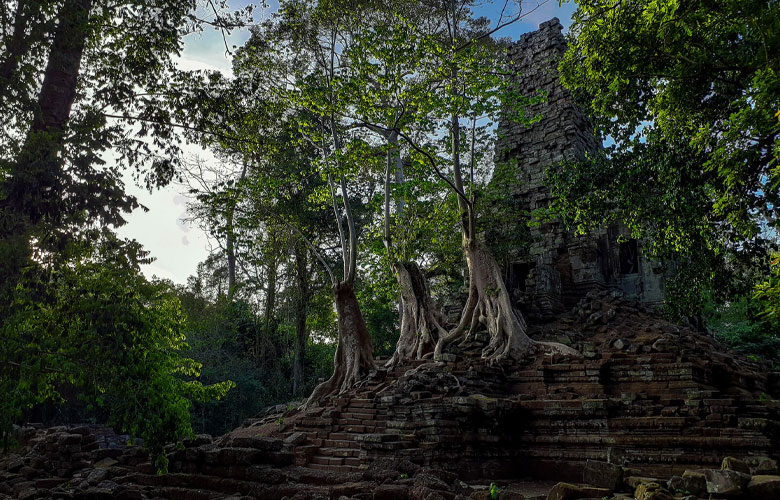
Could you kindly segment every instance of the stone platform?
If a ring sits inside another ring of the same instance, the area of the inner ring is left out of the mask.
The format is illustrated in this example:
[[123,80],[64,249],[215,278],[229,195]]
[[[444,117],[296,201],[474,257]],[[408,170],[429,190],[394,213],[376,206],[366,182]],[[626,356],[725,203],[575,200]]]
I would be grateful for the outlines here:
[[[484,500],[493,481],[502,489],[498,499],[555,500],[588,496],[613,500],[634,498],[663,500],[692,477],[715,492],[733,478],[746,494],[734,498],[758,498],[748,492],[771,486],[780,499],[780,479],[775,461],[780,450],[780,376],[767,364],[757,363],[727,351],[710,337],[674,325],[636,304],[603,292],[594,293],[556,321],[531,328],[534,338],[569,344],[584,355],[581,359],[568,360],[547,356],[487,365],[479,357],[488,335],[479,334],[446,352],[442,361],[422,360],[389,369],[377,369],[368,379],[346,393],[323,401],[321,407],[304,410],[280,405],[220,438],[201,436],[185,443],[184,449],[169,448],[170,474],[159,476],[140,447],[114,446],[100,432],[87,427],[28,430],[20,436],[22,448],[0,459],[0,499],[183,499]],[[624,479],[605,489],[603,470],[618,472]],[[723,457],[743,465],[738,472],[719,472]],[[545,493],[552,483],[538,483],[544,479],[591,483],[590,487],[559,484]]]
[[724,456],[738,457],[751,464],[780,454],[780,375],[767,366],[728,352],[711,337],[668,323],[644,307],[604,292],[594,293],[554,323],[536,327],[532,333],[539,339],[563,341],[585,354],[579,361],[543,357],[488,366],[478,356],[488,337],[482,333],[444,354],[445,361],[419,360],[405,366],[377,370],[361,387],[324,402],[321,407],[304,411],[293,410],[250,421],[221,440],[228,445],[232,439],[251,435],[294,436],[300,443],[295,450],[296,464],[324,470],[361,471],[378,459],[407,460],[417,464],[452,471],[462,478],[532,478],[580,481],[586,460],[600,460],[626,466],[652,477],[671,477],[689,469],[718,467]]

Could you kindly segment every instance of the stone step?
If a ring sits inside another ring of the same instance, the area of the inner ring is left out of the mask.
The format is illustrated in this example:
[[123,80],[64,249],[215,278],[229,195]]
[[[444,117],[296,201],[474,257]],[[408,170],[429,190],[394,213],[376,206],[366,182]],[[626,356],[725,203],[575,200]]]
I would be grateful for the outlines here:
[[318,470],[328,471],[349,472],[361,472],[363,469],[358,465],[349,465],[345,464],[335,465],[327,464],[309,463],[307,467]]
[[350,448],[359,449],[359,442],[352,440],[333,440],[327,439],[323,440],[321,445],[322,449],[327,448]]
[[158,487],[154,489],[160,497],[172,500],[208,500],[224,498],[225,494],[221,492],[217,492],[200,489],[195,489],[183,487]]
[[373,399],[367,398],[349,398],[346,404],[351,408],[372,408],[374,405]]
[[371,406],[357,406],[347,405],[347,409],[346,409],[341,412],[342,416],[346,414],[355,415],[359,414],[362,415],[377,415],[377,410],[375,405],[372,400]]
[[339,432],[333,432],[329,434],[329,439],[334,440],[355,440],[355,437],[363,434],[364,433],[348,432],[341,431]]
[[339,457],[343,458],[352,457],[358,457],[360,453],[360,447],[321,447],[317,452],[315,456],[328,457]]
[[197,491],[207,495],[205,498],[213,498],[213,494],[236,494],[247,495],[256,488],[258,482],[227,477],[220,477],[199,473],[195,474],[175,473],[169,473],[164,475],[144,474],[132,474],[116,480],[120,483],[130,483],[135,485],[155,487],[155,490],[165,488],[173,488],[177,491]]
[[308,465],[311,466],[315,465],[328,466],[335,466],[344,465],[344,457],[336,457],[328,455],[318,455],[313,456]]

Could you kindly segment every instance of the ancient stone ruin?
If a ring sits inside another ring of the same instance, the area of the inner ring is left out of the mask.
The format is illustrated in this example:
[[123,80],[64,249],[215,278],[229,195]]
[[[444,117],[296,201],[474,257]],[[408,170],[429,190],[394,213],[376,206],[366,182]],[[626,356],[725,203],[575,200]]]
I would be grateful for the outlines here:
[[[533,338],[567,343],[583,353],[583,359],[573,361],[546,356],[488,366],[479,356],[488,335],[478,334],[466,344],[450,346],[442,362],[425,359],[373,372],[367,380],[345,393],[324,400],[320,407],[303,410],[291,405],[273,408],[217,440],[205,435],[186,443],[185,450],[170,449],[170,474],[157,476],[149,460],[138,448],[103,448],[89,428],[24,431],[24,450],[0,460],[0,498],[142,498],[383,499],[488,499],[487,484],[496,480],[507,498],[560,499],[589,498],[669,500],[672,493],[690,492],[690,500],[728,491],[728,498],[778,499],[780,484],[776,462],[780,448],[780,375],[767,364],[753,362],[729,352],[708,336],[663,321],[647,307],[608,291],[591,292],[574,310],[531,330]],[[526,478],[550,479],[546,490],[532,495],[513,481]]]
[[[649,304],[658,304],[664,301],[663,272],[661,266],[646,259],[637,241],[630,238],[626,227],[616,224],[582,236],[575,235],[556,220],[530,228],[532,241],[529,253],[518,257],[507,266],[507,287],[523,311],[532,317],[539,314],[548,315],[568,309],[592,290],[612,289],[621,291],[625,297]],[[545,170],[564,161],[575,161],[602,148],[588,121],[576,106],[567,90],[560,84],[557,66],[567,47],[559,20],[555,18],[541,24],[538,31],[523,34],[508,50],[511,64],[518,73],[517,89],[524,95],[532,95],[539,90],[547,94],[547,100],[530,108],[531,115],[542,114],[542,121],[529,127],[503,120],[499,125],[497,161],[516,163],[516,182],[507,194],[519,202],[517,225],[525,223],[529,212],[549,206],[551,196],[545,184]]]
[[[512,282],[524,301],[540,311],[558,311],[543,322],[531,323],[529,334],[536,340],[562,342],[583,354],[579,360],[538,353],[525,359],[486,363],[480,355],[489,335],[476,332],[465,343],[449,345],[440,360],[423,359],[376,370],[349,391],[324,399],[317,408],[282,405],[269,409],[223,437],[199,436],[178,449],[170,447],[169,475],[157,475],[148,456],[137,447],[119,446],[103,432],[92,428],[19,429],[20,448],[0,460],[0,499],[210,499],[467,500],[571,500],[584,498],[617,500],[780,499],[780,374],[768,363],[752,361],[729,351],[710,336],[664,321],[651,306],[663,297],[662,278],[646,260],[617,241],[618,227],[577,238],[555,222],[540,228],[529,259],[517,262]],[[542,165],[597,149],[586,123],[555,79],[555,60],[564,48],[560,24],[554,19],[521,38],[510,52],[516,63],[528,69],[520,85],[548,89],[551,113],[534,129],[510,128],[504,143],[509,153],[523,157],[515,193],[533,208],[550,202],[541,175]],[[543,487],[520,479],[551,480]]]

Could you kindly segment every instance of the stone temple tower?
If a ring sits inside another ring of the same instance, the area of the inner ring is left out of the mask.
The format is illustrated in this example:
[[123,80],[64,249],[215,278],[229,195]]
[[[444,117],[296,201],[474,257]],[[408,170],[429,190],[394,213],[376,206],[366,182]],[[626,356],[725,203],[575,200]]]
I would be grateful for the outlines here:
[[[579,237],[565,228],[560,221],[551,221],[531,228],[531,245],[527,254],[509,263],[506,272],[508,288],[517,304],[529,316],[550,314],[569,308],[592,290],[618,289],[627,297],[651,304],[661,304],[664,299],[663,274],[660,266],[645,259],[636,240],[627,239],[628,231],[624,226],[616,224]],[[517,86],[522,95],[533,95],[538,89],[547,92],[546,102],[534,106],[530,112],[543,114],[542,120],[528,127],[505,121],[500,121],[496,160],[516,162],[514,185],[507,194],[519,203],[518,224],[527,222],[526,214],[533,210],[547,207],[552,199],[545,182],[545,169],[567,160],[576,160],[602,148],[589,122],[576,106],[568,91],[560,84],[557,66],[566,49],[566,43],[559,20],[554,18],[538,26],[540,30],[522,35],[508,50],[510,63],[518,73]]]

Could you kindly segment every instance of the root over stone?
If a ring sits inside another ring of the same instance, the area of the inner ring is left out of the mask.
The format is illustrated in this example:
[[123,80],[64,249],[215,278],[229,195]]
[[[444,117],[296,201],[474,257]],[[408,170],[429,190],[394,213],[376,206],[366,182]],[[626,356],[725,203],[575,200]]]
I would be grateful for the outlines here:
[[430,295],[425,277],[415,262],[403,263],[399,262],[393,265],[401,291],[401,329],[395,352],[391,359],[387,362],[387,366],[394,366],[407,360],[420,359],[426,354],[433,351],[439,337],[448,333],[441,325],[441,313]]
[[351,283],[341,283],[334,288],[335,301],[338,319],[339,340],[334,359],[334,371],[332,376],[326,381],[320,384],[314,389],[305,406],[313,406],[325,397],[343,393],[367,376],[370,371],[376,368],[373,356],[373,350],[370,337]]
[[518,359],[538,351],[546,353],[580,357],[577,351],[561,344],[536,342],[527,335],[527,326],[522,316],[513,306],[503,280],[500,268],[489,250],[480,243],[472,240],[467,243],[465,251],[470,274],[469,296],[459,323],[452,331],[440,338],[436,346],[434,356],[439,357],[446,346],[453,342],[462,340],[482,326],[490,333],[490,341],[483,351],[482,358],[493,361],[499,361],[506,358]]

